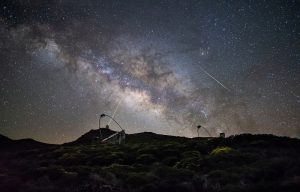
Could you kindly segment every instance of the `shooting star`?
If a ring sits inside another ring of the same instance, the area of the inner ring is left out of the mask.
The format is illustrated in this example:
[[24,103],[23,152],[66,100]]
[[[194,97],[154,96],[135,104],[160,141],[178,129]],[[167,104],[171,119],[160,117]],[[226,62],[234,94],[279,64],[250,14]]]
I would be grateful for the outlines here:
[[[119,106],[123,99],[120,99],[113,113],[112,118],[114,118],[117,111],[119,107]],[[109,126],[112,120],[111,118],[108,123]]]
[[232,91],[224,85],[219,81],[211,75],[201,67],[200,68],[201,70],[215,81],[225,89],[230,92]]

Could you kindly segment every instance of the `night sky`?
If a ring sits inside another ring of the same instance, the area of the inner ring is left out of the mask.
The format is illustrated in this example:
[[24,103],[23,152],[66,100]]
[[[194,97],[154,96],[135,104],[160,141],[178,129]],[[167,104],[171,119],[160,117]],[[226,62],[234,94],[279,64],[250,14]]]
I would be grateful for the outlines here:
[[[263,133],[296,137],[300,137],[300,2],[291,0],[283,1],[248,0],[243,1],[157,0],[94,0],[77,1],[65,0],[49,1],[29,0],[0,0],[0,91],[0,133],[15,139],[30,138],[49,143],[61,143],[73,140],[90,130],[98,128],[98,118],[101,113],[111,114],[128,133],[148,131],[161,134],[197,137],[197,125],[203,125],[214,137],[223,131],[228,135],[244,133],[258,134]],[[208,136],[204,130],[199,130],[200,136]],[[110,127],[115,130],[119,130],[117,126],[111,122]],[[105,119],[103,126],[109,122]]]

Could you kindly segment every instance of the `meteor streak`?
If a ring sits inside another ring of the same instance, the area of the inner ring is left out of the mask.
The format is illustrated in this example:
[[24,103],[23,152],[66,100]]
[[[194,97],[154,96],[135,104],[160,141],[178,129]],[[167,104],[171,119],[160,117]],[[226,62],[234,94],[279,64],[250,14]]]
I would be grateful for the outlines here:
[[232,91],[228,88],[215,78],[202,68],[200,67],[201,70],[210,77],[214,80],[225,89],[230,92]]

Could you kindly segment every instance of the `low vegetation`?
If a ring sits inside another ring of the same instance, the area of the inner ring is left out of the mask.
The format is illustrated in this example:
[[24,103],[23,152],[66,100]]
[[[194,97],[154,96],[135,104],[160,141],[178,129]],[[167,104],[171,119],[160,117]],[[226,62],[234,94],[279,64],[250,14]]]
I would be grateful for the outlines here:
[[0,162],[0,191],[47,191],[51,192],[62,191],[66,192],[75,191],[107,192],[112,191],[135,191],[139,192],[156,191],[183,191],[187,192],[200,191],[300,191],[300,140],[266,135],[239,135],[226,138],[203,139],[199,138],[195,139],[150,139],[132,140],[120,145],[106,144],[101,144],[96,141],[82,144],[76,143],[69,145],[49,146],[20,150],[7,150],[1,149]]

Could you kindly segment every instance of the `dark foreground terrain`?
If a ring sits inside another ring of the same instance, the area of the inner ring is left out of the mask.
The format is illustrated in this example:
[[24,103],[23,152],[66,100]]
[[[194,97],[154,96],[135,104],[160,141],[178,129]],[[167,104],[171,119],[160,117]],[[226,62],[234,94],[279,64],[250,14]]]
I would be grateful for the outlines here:
[[[77,191],[98,192],[121,191],[173,191],[185,191],[189,192],[200,191],[300,191],[300,141],[296,139],[266,135],[239,135],[226,138],[196,138],[192,139],[159,135],[151,133],[144,133],[128,135],[125,144],[118,145],[112,144],[100,144],[95,138],[99,132],[92,130],[74,142],[62,145],[49,145],[30,140],[11,140],[0,135],[0,191],[24,192],[29,191]],[[111,130],[106,130],[106,135],[110,134]]]

